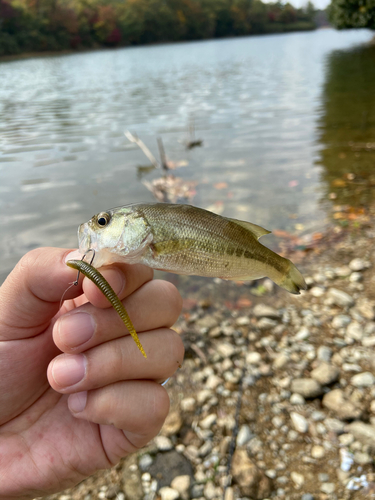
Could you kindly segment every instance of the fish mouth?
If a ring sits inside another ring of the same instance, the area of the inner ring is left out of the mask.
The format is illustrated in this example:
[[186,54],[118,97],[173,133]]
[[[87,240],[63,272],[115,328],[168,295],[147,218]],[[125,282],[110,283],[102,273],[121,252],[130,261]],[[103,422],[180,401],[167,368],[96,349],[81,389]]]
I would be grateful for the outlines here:
[[79,226],[78,230],[78,234],[79,250],[81,254],[85,254],[91,247],[91,236],[87,223],[84,223]]

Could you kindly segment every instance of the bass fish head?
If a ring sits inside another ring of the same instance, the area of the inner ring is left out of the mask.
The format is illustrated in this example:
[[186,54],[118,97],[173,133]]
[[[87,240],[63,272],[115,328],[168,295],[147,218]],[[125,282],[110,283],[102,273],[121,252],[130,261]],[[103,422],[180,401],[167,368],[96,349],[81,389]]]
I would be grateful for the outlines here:
[[97,267],[121,260],[131,263],[135,263],[140,254],[142,254],[146,245],[153,239],[149,228],[144,218],[140,216],[132,206],[111,209],[93,216],[89,221],[80,225],[78,231],[79,249],[81,254],[85,254],[90,249],[95,251],[94,265]]

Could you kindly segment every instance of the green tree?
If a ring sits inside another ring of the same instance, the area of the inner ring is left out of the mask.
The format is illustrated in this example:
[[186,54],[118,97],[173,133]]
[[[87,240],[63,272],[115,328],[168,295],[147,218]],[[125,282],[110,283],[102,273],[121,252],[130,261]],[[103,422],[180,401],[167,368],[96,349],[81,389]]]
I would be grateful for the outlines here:
[[375,29],[375,0],[333,0],[328,8],[328,15],[331,22],[337,29],[356,28],[366,28]]

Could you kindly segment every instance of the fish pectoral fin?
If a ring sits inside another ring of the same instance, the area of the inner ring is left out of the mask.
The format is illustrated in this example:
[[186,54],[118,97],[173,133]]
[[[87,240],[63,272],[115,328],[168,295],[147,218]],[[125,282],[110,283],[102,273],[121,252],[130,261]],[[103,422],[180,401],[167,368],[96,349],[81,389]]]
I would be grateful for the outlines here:
[[237,224],[249,231],[258,239],[262,236],[270,233],[272,232],[258,225],[245,221],[229,218],[227,219]]
[[189,250],[193,248],[196,242],[192,239],[184,238],[184,239],[160,241],[156,243],[151,244],[150,247],[155,257],[165,255],[173,255],[185,250]]

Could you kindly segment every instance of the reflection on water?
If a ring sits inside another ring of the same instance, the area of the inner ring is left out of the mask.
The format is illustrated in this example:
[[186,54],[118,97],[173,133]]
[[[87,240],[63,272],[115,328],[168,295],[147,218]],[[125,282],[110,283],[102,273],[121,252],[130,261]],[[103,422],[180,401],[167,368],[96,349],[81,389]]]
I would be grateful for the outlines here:
[[[138,201],[152,201],[153,197],[143,184],[160,177],[160,171],[144,173],[142,180],[137,166],[145,164],[144,154],[124,137],[125,129],[136,133],[158,157],[156,137],[161,135],[169,161],[189,163],[175,174],[187,181],[197,181],[194,203],[202,207],[219,207],[223,215],[250,220],[265,227],[293,232],[313,231],[325,222],[325,214],[318,201],[322,195],[320,176],[337,177],[326,158],[331,154],[346,155],[336,161],[347,171],[368,182],[370,171],[356,165],[366,157],[370,164],[373,153],[368,146],[374,125],[374,96],[369,96],[368,77],[373,78],[374,64],[370,64],[370,49],[360,47],[355,58],[352,52],[331,52],[350,48],[371,39],[369,31],[336,32],[331,29],[314,32],[129,48],[0,63],[0,254],[0,280],[27,250],[40,246],[75,247],[77,225],[104,209]],[[194,120],[196,137],[203,140],[203,147],[186,150],[191,121]],[[350,83],[357,63],[364,69],[361,92],[355,96],[359,83]],[[350,120],[338,118],[345,107],[349,106]],[[358,134],[348,133],[348,123],[357,128]],[[324,148],[319,154],[318,132]],[[332,144],[343,146],[330,153]],[[335,127],[344,128],[341,137]],[[315,165],[319,155],[322,167]]]
[[322,115],[319,123],[320,135],[319,140],[323,147],[320,152],[319,164],[323,167],[321,175],[324,183],[324,199],[332,198],[335,204],[356,207],[366,207],[370,201],[374,202],[375,172],[375,44],[354,49],[335,51],[329,55],[327,62],[327,75],[323,90]]

